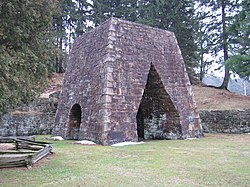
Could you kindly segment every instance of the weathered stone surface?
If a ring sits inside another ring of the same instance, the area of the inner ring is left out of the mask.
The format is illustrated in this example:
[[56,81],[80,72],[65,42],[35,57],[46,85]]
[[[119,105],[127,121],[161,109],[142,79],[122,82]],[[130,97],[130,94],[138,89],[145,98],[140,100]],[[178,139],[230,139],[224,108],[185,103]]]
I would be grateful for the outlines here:
[[202,121],[202,125],[204,130],[204,132],[211,133],[249,133],[250,131],[250,109],[246,109],[248,110],[216,110],[208,111],[206,110],[200,111],[200,116]]
[[47,134],[51,134],[53,126],[54,126],[54,118],[57,105],[58,102],[56,97],[53,97],[49,98],[39,98],[35,99],[31,104],[21,106],[14,111],[10,113],[0,116],[0,136],[24,136],[28,135]]
[[35,113],[31,114],[23,113],[18,113],[14,114],[7,114],[3,116],[0,120],[0,136],[24,136],[28,135],[47,134],[51,134],[53,125],[54,123],[54,114],[43,114]]
[[193,137],[200,137],[202,134],[202,130],[199,117],[193,99],[191,87],[177,42],[173,33],[171,32],[113,18],[108,21],[80,37],[76,40],[70,55],[70,62],[65,74],[61,96],[59,101],[55,119],[55,126],[53,130],[53,135],[59,135],[65,138],[72,139],[87,139],[106,145],[126,141],[136,141],[140,138],[147,139],[177,139]]
[[60,136],[54,136],[49,138],[51,139],[49,140],[60,141],[65,140]]

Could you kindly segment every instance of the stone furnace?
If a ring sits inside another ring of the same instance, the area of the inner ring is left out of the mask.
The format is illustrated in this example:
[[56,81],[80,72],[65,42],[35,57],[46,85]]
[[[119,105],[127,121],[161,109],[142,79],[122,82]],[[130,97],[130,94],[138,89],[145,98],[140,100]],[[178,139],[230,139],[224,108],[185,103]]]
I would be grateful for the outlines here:
[[141,139],[185,139],[191,137],[200,137],[202,133],[199,116],[196,110],[192,95],[191,87],[188,76],[186,72],[181,53],[176,40],[174,33],[168,31],[150,27],[114,18],[111,18],[106,22],[80,37],[75,41],[70,55],[70,61],[64,77],[62,90],[56,114],[55,125],[53,131],[53,135],[59,135],[67,139],[84,139],[91,140],[104,145],[109,145],[117,142],[128,141],[137,141]]

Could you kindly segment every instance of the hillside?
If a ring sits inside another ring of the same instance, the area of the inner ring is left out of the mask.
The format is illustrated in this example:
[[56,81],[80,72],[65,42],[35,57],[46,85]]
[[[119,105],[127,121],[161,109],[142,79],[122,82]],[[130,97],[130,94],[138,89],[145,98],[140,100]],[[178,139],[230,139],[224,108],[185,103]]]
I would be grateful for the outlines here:
[[[199,111],[200,110],[204,109],[215,110],[246,109],[250,109],[250,97],[237,94],[224,90],[217,89],[210,87],[205,87],[194,85],[193,86],[194,97]],[[49,75],[49,89],[40,96],[43,97],[47,97],[52,93],[61,89],[62,80],[63,78],[63,74],[58,74],[54,73]]]
[[51,73],[50,75],[49,73],[48,80],[48,84],[49,82],[47,90],[43,92],[40,96],[42,98],[48,98],[50,94],[54,93],[55,92],[60,91],[61,89],[64,73]]
[[241,109],[249,109],[250,107],[250,98],[249,96],[245,96],[233,93],[226,90],[222,90],[210,87],[203,87],[195,85],[194,84],[193,89],[194,95],[197,106],[199,110],[205,109],[216,110],[220,110]]

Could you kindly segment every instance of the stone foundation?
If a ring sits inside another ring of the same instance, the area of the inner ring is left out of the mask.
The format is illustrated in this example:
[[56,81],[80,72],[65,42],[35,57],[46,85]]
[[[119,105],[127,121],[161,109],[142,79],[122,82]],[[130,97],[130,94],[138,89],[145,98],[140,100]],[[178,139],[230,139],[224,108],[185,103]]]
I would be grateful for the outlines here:
[[[21,112],[6,114],[0,118],[0,136],[23,136],[28,135],[47,134],[51,134],[54,125],[55,107],[58,104],[48,99],[42,99],[44,100],[37,101],[28,106],[23,107],[22,110],[26,110],[26,112]],[[203,129],[205,133],[250,133],[250,108],[245,110],[204,110],[199,112],[202,123]],[[175,132],[175,128],[171,128],[171,125],[167,125],[166,121],[168,120],[164,114],[160,111],[153,115],[146,115],[150,109],[151,105],[147,104],[147,99],[150,94],[146,91],[143,97],[142,105],[149,106],[144,108],[144,111],[138,112],[137,116],[138,132],[138,138],[146,137],[146,139],[178,139],[178,133],[172,133]],[[143,119],[144,124],[149,124],[149,125],[145,125],[146,129],[140,128],[140,124]],[[34,109],[39,110],[37,109],[48,111],[43,113],[37,111],[35,113]],[[163,125],[170,131],[165,131],[161,130]],[[161,104],[160,100],[156,100],[154,104]],[[77,118],[71,122],[77,122],[78,118]],[[75,126],[76,130],[80,129]],[[142,112],[145,117],[142,117]],[[31,114],[31,108],[33,111]],[[71,138],[77,138],[76,136]],[[160,93],[155,93],[160,95]],[[148,126],[151,127],[147,129]]]
[[204,132],[209,133],[249,133],[250,131],[250,109],[245,109],[247,110],[216,110],[208,111],[206,110],[200,111],[200,117],[201,119]]
[[21,136],[45,134],[51,134],[54,123],[54,114],[45,114],[39,113],[33,114],[21,113],[18,113],[14,114],[7,114],[2,117],[0,121],[0,136]]
[[52,133],[52,129],[54,125],[54,118],[57,105],[57,100],[56,96],[51,98],[38,98],[30,104],[22,106],[18,108],[14,111],[10,113],[0,116],[0,136],[22,136],[33,135],[46,134],[50,134]]

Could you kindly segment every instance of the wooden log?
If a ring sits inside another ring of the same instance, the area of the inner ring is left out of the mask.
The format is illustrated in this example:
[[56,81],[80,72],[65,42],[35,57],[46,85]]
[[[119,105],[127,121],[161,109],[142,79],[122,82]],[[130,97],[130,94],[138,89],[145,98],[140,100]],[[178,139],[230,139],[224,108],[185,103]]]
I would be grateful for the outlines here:
[[0,136],[0,143],[9,143],[13,142],[13,140],[17,139],[29,141],[35,141],[35,136],[10,136],[6,137]]
[[51,144],[53,143],[44,142],[38,141],[25,140],[18,138],[16,139],[19,141],[26,142],[31,144],[38,145]]
[[33,154],[29,154],[26,158],[25,161],[26,159],[26,167],[28,167],[30,169],[31,168],[33,164],[32,160]]
[[18,161],[23,160],[27,159],[25,158],[30,154],[22,154],[18,153],[20,154],[8,154],[0,155],[0,163],[5,163]]
[[35,136],[18,136],[15,138],[24,140],[29,141],[35,141]]
[[[32,165],[32,164],[36,162],[47,155],[51,153],[52,147],[48,144],[44,142],[36,142],[28,140],[24,140],[16,138],[9,138],[5,139],[3,138],[2,140],[11,142],[16,144],[16,149],[19,149],[15,151],[14,150],[0,151],[0,168],[9,167],[27,166],[29,169]],[[21,150],[21,149],[25,149],[26,150]]]
[[51,153],[52,147],[49,145],[46,146],[42,149],[33,155],[32,159],[32,163],[34,163],[46,156]]
[[27,150],[17,150],[19,151],[15,150],[3,150],[5,151],[0,150],[0,155],[9,154],[35,154],[36,152],[37,151]]
[[9,167],[25,166],[26,164],[26,158],[30,155],[26,154],[18,154],[16,155],[0,155],[0,168]]
[[34,145],[30,145],[26,143],[21,142],[21,144],[19,141],[18,148],[20,149],[24,149],[33,150],[37,151],[43,148],[44,146],[45,145],[42,146],[38,145],[40,146],[35,145],[34,147]]
[[3,138],[1,139],[0,137],[0,143],[14,143],[16,141],[13,139],[7,138]]
[[20,143],[24,144],[25,143],[30,145],[43,146],[43,147],[48,144],[46,143],[42,142],[44,143],[32,141],[21,140],[17,139],[17,141],[20,145]]
[[4,164],[0,164],[0,168],[4,168],[17,167],[21,167],[26,166],[26,161],[24,160],[22,161],[21,161],[10,163]]
[[0,155],[0,168],[9,167],[25,166],[29,167],[32,166],[32,155],[34,154],[6,154],[4,155]]

